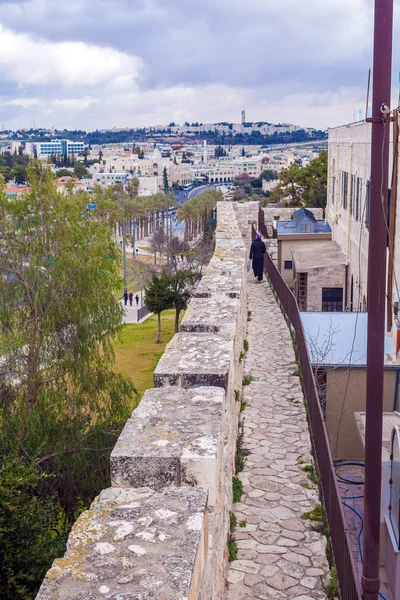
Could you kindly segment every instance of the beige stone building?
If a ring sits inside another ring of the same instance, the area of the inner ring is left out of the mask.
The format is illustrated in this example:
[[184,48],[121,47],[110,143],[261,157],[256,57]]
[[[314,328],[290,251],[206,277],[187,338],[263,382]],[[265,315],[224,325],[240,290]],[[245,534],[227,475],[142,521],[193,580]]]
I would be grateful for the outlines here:
[[[346,304],[350,310],[366,311],[368,306],[367,289],[367,276],[370,209],[371,123],[360,122],[330,130],[328,141],[328,193],[326,213],[326,219],[332,229],[332,237],[340,246],[348,263]],[[393,133],[392,124],[388,124],[387,134],[390,140],[388,223],[391,233],[391,247],[388,243],[387,262],[391,252],[393,259],[393,278],[388,277],[387,290],[387,331],[392,333],[397,353],[400,348],[400,326],[397,315],[396,303],[400,300],[400,238],[400,212],[397,208],[399,201],[398,191],[394,191],[395,199],[390,189],[398,177],[398,172],[393,172],[394,152],[398,153],[398,143],[393,145]]]
[[329,225],[327,225],[323,219],[317,220],[312,212],[306,209],[300,209],[293,212],[291,220],[277,220],[275,227],[277,240],[278,260],[278,268],[288,286],[293,290],[294,286],[293,252],[299,248],[309,248],[313,246],[315,242],[323,240],[327,241],[331,241],[331,230]]
[[347,267],[345,257],[340,247],[336,242],[326,241],[315,241],[314,243],[305,245],[292,250],[293,261],[294,293],[301,311],[341,312],[346,309],[345,301],[346,297],[346,279]]

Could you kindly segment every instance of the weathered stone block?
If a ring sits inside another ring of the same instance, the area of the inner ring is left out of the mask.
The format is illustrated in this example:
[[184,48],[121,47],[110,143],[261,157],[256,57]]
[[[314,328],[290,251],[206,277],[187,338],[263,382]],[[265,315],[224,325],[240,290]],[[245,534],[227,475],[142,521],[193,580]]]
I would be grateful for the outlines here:
[[202,579],[207,550],[207,492],[201,489],[174,488],[158,493],[148,489],[130,490],[112,488],[103,491],[94,501],[90,510],[83,513],[75,524],[69,537],[68,548],[64,558],[55,560],[40,589],[37,600],[147,600],[158,598],[169,600],[197,600],[203,583]]
[[175,386],[182,388],[188,388],[204,386],[215,386],[227,389],[229,381],[229,372],[233,355],[233,336],[207,333],[185,333],[177,333],[167,346],[164,354],[161,358],[154,373],[154,387]]
[[171,387],[146,391],[140,404],[126,424],[111,455],[111,479],[114,487],[149,487],[159,490],[171,485],[184,486],[201,486],[209,489],[209,504],[214,507],[221,481],[221,463],[223,459],[223,449],[222,418],[226,393],[222,388],[208,387],[185,390]]
[[236,333],[236,330],[240,307],[240,302],[238,298],[230,298],[221,294],[216,294],[209,298],[193,298],[190,303],[181,324],[181,332],[212,332],[227,331]]

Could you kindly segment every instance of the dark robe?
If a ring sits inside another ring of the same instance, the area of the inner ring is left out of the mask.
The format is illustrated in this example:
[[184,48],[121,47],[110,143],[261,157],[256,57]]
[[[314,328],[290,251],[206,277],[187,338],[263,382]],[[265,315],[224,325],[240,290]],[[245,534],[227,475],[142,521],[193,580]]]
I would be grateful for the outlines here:
[[249,257],[252,261],[253,272],[255,277],[257,277],[260,282],[263,278],[264,254],[266,253],[266,248],[265,244],[261,239],[259,240],[255,239],[252,244],[250,251],[250,257]]

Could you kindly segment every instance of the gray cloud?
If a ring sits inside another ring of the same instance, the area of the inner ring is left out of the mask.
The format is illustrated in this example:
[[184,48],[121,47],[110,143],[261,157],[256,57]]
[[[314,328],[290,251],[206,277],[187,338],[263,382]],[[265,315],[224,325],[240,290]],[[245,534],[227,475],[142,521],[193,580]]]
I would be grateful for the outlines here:
[[[256,112],[254,119],[267,119],[280,107],[292,102],[291,121],[298,122],[296,112],[303,114],[301,104],[307,97],[312,99],[307,120],[312,122],[314,107],[329,104],[336,98],[338,111],[326,115],[325,124],[331,124],[332,114],[342,115],[341,119],[351,118],[352,110],[362,104],[368,69],[372,61],[372,0],[311,0],[301,3],[296,0],[201,0],[97,0],[94,8],[92,0],[33,0],[25,2],[2,2],[1,19],[4,27],[13,32],[23,32],[38,44],[45,40],[54,44],[62,42],[85,42],[88,47],[104,48],[103,61],[108,47],[121,52],[121,71],[128,73],[137,56],[143,63],[139,74],[133,68],[133,81],[124,85],[93,83],[88,91],[84,75],[79,82],[80,58],[76,57],[78,74],[73,88],[56,79],[55,85],[30,81],[11,82],[9,73],[0,72],[4,85],[2,90],[3,104],[14,97],[29,99],[33,97],[47,98],[49,102],[62,98],[83,98],[91,95],[103,108],[95,108],[95,102],[75,116],[84,125],[83,119],[103,119],[109,122],[125,116],[126,120],[152,118],[160,122],[162,116],[176,112],[183,115],[196,110],[196,100],[188,102],[185,91],[177,98],[174,89],[190,90],[201,99],[205,90],[215,95],[209,96],[210,107],[198,103],[196,120],[210,113],[210,120],[229,117],[233,110],[232,101],[244,102]],[[152,104],[150,112],[140,107],[136,97],[123,107],[126,94],[140,93]],[[288,106],[279,120],[287,120]],[[44,54],[42,70],[48,72]],[[322,114],[316,118],[323,125]],[[30,111],[37,111],[32,104]],[[400,54],[396,48],[395,58]]]

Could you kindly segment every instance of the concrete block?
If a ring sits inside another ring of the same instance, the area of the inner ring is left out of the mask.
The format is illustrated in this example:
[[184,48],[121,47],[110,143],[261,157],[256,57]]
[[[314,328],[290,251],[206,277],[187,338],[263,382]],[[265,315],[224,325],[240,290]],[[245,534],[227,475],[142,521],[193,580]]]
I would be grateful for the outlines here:
[[130,490],[111,488],[103,491],[94,501],[90,510],[83,513],[76,522],[69,537],[68,548],[64,558],[55,560],[38,593],[37,600],[148,600],[157,598],[167,600],[197,600],[201,591],[204,567],[207,558],[208,536],[207,513],[207,492],[201,489],[173,488],[160,493],[148,489]]

